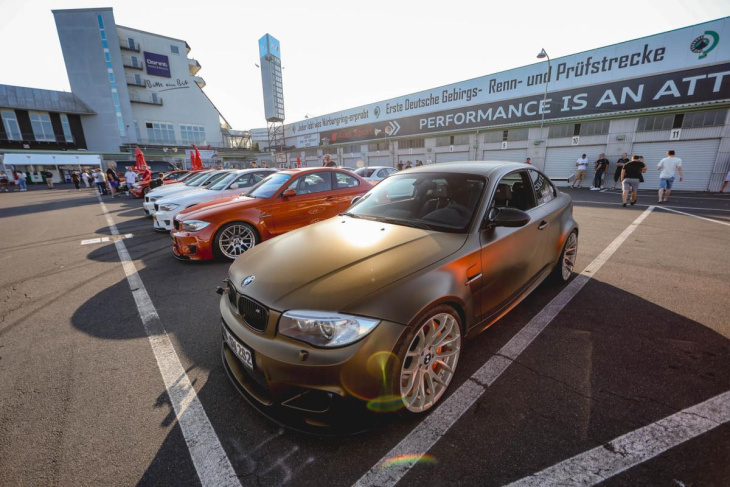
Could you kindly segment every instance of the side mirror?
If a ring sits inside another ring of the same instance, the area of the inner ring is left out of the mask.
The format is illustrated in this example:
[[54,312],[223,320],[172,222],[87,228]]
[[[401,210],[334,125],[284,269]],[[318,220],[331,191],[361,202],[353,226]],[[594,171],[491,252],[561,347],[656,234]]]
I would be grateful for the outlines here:
[[527,224],[531,219],[530,215],[524,211],[514,208],[502,208],[500,209],[494,209],[490,210],[487,220],[487,227],[521,227]]
[[239,188],[239,184],[238,183],[234,183],[228,188],[231,189],[237,189]]
[[288,189],[284,191],[282,195],[283,198],[287,198],[292,197],[297,195],[296,190],[292,189]]

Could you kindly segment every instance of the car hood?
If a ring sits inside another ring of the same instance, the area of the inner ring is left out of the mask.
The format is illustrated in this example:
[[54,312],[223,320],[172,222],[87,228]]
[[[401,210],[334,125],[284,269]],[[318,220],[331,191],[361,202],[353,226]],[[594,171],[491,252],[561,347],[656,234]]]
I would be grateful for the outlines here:
[[178,220],[198,220],[209,221],[217,215],[228,212],[256,206],[267,200],[251,198],[244,196],[233,196],[231,197],[223,197],[197,205],[195,207],[185,210],[178,215]]
[[[348,312],[348,305],[360,302],[369,294],[452,255],[464,245],[467,235],[441,232],[339,216],[296,230],[263,243],[246,252],[233,263],[228,277],[240,292],[275,310],[304,309],[324,310]],[[249,276],[255,276],[254,281],[244,287],[241,282]]]
[[193,191],[185,191],[181,193],[176,193],[162,198],[156,201],[158,204],[173,203],[183,205],[197,204],[199,203],[208,202],[222,198],[224,194],[222,190],[215,190],[202,189],[198,189]]
[[196,190],[201,188],[196,187],[192,187],[184,184],[178,186],[174,185],[164,185],[160,187],[156,188],[148,193],[147,197],[154,197],[159,199],[175,192],[185,190]]

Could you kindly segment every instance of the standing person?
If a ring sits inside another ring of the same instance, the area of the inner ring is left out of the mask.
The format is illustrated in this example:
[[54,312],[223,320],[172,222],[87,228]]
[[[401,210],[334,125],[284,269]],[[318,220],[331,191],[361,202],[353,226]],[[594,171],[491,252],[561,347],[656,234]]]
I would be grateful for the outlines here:
[[19,191],[27,191],[27,175],[21,170],[22,171],[18,171],[17,175],[18,177],[17,182],[19,185]]
[[331,160],[331,158],[330,154],[325,154],[323,158],[323,165],[326,167],[336,167],[336,163],[335,162]]
[[71,178],[74,185],[77,191],[81,190],[80,189],[80,185],[81,179],[79,175],[76,171],[74,171]]
[[264,168],[268,168],[268,165],[266,161],[263,161],[261,167]]
[[104,173],[102,172],[100,168],[95,168],[93,174],[93,176],[97,189],[99,195],[104,195],[108,194]]
[[531,158],[527,157],[525,161],[525,164],[531,165]]
[[631,205],[635,204],[637,200],[637,195],[642,174],[646,172],[647,168],[641,160],[641,156],[633,155],[631,161],[623,166],[621,178],[623,191],[622,198],[623,207],[626,207],[627,203],[627,197],[631,191]]
[[622,171],[625,164],[629,162],[627,153],[623,153],[620,159],[618,159],[616,168],[614,174],[614,181],[613,188],[611,188],[615,190],[618,182],[621,176]]
[[0,171],[0,191],[2,191],[9,192],[8,185],[8,177],[5,171]]
[[140,178],[142,181],[151,180],[151,172],[148,166],[145,166],[140,176]]
[[251,163],[251,168],[257,168],[258,166],[257,167],[257,163],[254,159]]
[[574,182],[571,186],[573,188],[580,188],[582,180],[585,178],[588,161],[586,154],[582,154],[581,158],[576,161],[576,165],[577,169]]
[[130,194],[131,189],[135,183],[136,181],[136,173],[133,171],[131,166],[127,166],[127,172],[125,173],[125,177],[127,188],[127,196],[131,195]]
[[605,158],[605,154],[601,153],[598,159],[595,164],[595,173],[593,185],[590,190],[598,190],[602,189],[604,173],[606,172],[610,164],[609,160]]
[[90,187],[90,181],[91,177],[88,173],[88,170],[86,169],[85,168],[82,172],[81,177],[87,189],[88,188]]
[[116,163],[110,162],[106,171],[106,178],[108,182],[110,189],[111,189],[112,197],[115,198],[118,196],[117,191],[118,186],[119,188],[119,178],[116,172]]
[[403,170],[403,163],[399,161],[396,166],[397,170],[399,171]]
[[662,159],[657,165],[657,169],[661,171],[660,176],[660,181],[658,193],[658,203],[668,202],[668,200],[675,178],[677,172],[680,177],[679,182],[683,181],[682,160],[675,156],[675,151],[670,149],[667,153],[667,157]]
[[729,170],[724,181],[721,187],[720,192],[721,193],[723,193],[725,189],[728,185],[730,182],[730,172]]
[[49,171],[44,170],[42,173],[46,181],[47,185],[49,189],[54,189],[53,174]]

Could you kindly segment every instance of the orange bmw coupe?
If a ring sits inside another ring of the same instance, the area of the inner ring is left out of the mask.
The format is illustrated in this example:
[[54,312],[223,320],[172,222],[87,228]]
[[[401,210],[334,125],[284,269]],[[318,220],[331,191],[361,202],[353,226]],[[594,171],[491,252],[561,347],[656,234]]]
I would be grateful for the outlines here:
[[295,229],[329,218],[346,211],[354,197],[365,194],[372,188],[372,184],[349,171],[328,167],[316,167],[281,171],[271,175],[240,196],[221,199],[191,207],[176,215],[172,234],[174,255],[182,260],[206,260],[217,258],[234,259],[261,242]]

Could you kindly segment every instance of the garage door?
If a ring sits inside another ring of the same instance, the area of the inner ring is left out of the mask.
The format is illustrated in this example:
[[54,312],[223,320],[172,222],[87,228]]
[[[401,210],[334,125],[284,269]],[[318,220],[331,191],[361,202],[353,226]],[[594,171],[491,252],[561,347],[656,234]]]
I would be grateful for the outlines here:
[[435,162],[438,163],[456,161],[469,161],[469,152],[446,152],[444,153],[437,153],[436,155]]
[[521,162],[525,162],[527,155],[527,149],[508,149],[506,150],[484,150],[482,153],[482,160],[489,161],[498,161]]
[[365,159],[362,157],[353,158],[349,158],[345,157],[347,158],[343,158],[343,165],[347,167],[354,168],[364,167],[365,165]]
[[[588,164],[586,177],[582,183],[582,187],[591,187],[594,174],[593,168],[600,153],[605,153],[606,146],[601,146],[586,146],[568,147],[548,148],[546,156],[545,173],[552,178],[565,178],[576,172],[576,168],[575,164],[577,160],[583,154],[587,154]],[[566,186],[570,183],[565,182],[555,181],[556,186]],[[612,157],[608,157],[610,161]]]
[[390,159],[389,154],[384,156],[370,156],[368,159],[368,166],[393,166]]
[[659,177],[660,171],[656,169],[658,162],[665,157],[667,150],[674,150],[676,154],[682,161],[682,167],[684,174],[684,181],[680,183],[676,179],[674,189],[681,190],[704,191],[708,189],[710,177],[717,157],[720,142],[719,138],[704,140],[676,142],[644,143],[638,143],[633,145],[633,154],[642,155],[649,171],[643,176],[645,181],[640,187],[646,189],[657,189],[659,185]]

